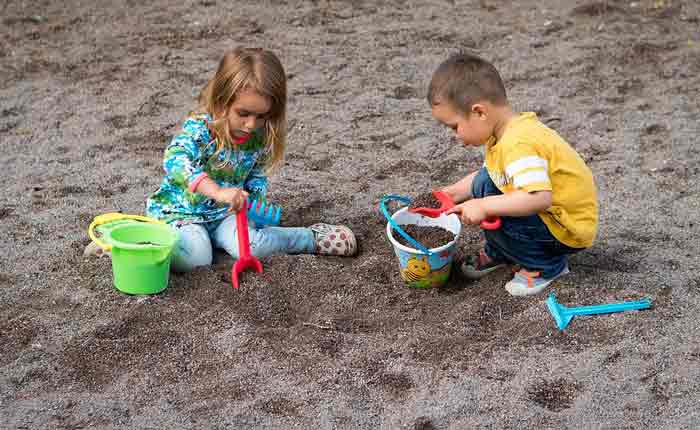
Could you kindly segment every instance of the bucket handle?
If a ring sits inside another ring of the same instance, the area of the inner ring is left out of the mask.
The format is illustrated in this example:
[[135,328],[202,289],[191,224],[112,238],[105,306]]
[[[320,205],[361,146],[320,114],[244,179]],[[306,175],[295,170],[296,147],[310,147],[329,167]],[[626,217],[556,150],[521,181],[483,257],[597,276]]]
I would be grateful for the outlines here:
[[380,209],[383,214],[393,229],[397,231],[403,237],[412,245],[426,255],[433,255],[433,252],[418,242],[405,232],[393,219],[386,208],[385,202],[392,200],[398,201],[407,205],[411,204],[411,198],[404,196],[391,194],[383,196],[380,202]]
[[[117,212],[109,213],[96,216],[89,226],[88,233],[89,238],[93,241],[105,251],[111,251],[113,245],[104,241],[94,232],[98,226],[104,226],[111,223],[128,220],[134,220],[148,223],[165,224],[165,222],[149,217],[137,215],[124,214]],[[106,228],[106,230],[111,230],[111,228]]]

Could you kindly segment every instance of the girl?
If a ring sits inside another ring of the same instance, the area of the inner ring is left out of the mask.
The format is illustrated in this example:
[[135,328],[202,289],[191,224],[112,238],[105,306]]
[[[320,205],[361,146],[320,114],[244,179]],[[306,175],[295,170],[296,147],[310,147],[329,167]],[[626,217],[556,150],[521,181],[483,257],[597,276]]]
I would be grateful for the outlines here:
[[[211,265],[213,257],[213,247],[222,248],[234,258],[238,258],[238,249],[235,212],[242,209],[247,198],[264,200],[267,192],[268,180],[266,175],[281,165],[286,143],[286,101],[287,89],[285,72],[278,58],[272,52],[261,49],[239,48],[225,54],[215,74],[200,94],[198,107],[184,122],[182,133],[174,137],[165,151],[164,162],[165,175],[159,189],[147,199],[147,215],[164,220],[179,229],[181,239],[173,252],[172,267],[174,271],[189,271],[198,266]],[[355,236],[348,227],[323,224],[295,228],[275,227],[256,228],[251,221],[249,235],[252,254],[259,257],[281,254],[313,253],[349,256],[354,255],[357,249]]]

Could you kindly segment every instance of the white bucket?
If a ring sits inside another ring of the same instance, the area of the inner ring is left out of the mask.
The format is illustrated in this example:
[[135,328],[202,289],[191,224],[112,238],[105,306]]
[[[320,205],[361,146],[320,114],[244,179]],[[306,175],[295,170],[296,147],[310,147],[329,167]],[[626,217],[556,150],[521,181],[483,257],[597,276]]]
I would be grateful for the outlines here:
[[449,277],[456,249],[455,242],[461,230],[461,224],[458,216],[454,214],[440,216],[436,218],[425,217],[419,214],[408,212],[408,208],[404,207],[396,212],[391,216],[394,222],[399,225],[436,226],[454,233],[455,239],[442,246],[429,249],[430,256],[417,249],[402,245],[393,236],[401,235],[392,228],[390,223],[387,223],[386,230],[387,236],[392,244],[400,265],[400,271],[402,278],[409,287],[420,288],[438,287],[444,285]]

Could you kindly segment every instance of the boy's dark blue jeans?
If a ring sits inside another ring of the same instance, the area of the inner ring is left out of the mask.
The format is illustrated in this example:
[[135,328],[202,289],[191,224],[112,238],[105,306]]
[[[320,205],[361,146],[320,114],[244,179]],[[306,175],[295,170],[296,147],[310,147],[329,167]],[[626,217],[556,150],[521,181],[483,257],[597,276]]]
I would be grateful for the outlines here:
[[[566,255],[576,253],[584,248],[572,248],[560,242],[551,234],[546,225],[537,214],[519,217],[501,217],[502,224],[499,230],[484,230],[486,242],[485,251],[488,256],[496,261],[519,265],[526,270],[540,272],[540,276],[546,279],[558,275],[566,266],[567,262]],[[483,166],[472,182],[472,195],[476,198],[502,194],[491,179],[486,169]]]

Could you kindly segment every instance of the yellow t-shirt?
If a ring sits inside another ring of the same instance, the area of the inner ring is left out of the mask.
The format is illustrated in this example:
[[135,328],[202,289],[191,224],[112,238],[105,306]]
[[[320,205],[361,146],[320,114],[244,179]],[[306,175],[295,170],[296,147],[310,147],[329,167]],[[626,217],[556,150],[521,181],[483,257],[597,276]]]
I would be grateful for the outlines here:
[[598,207],[596,186],[591,171],[577,152],[554,131],[541,123],[534,112],[525,112],[516,117],[507,124],[503,135],[499,140],[486,143],[485,165],[493,182],[504,194],[519,189],[527,192],[544,191],[552,191],[552,206],[539,215],[554,237],[566,245],[575,248],[583,248],[591,246],[597,234],[598,222]]

